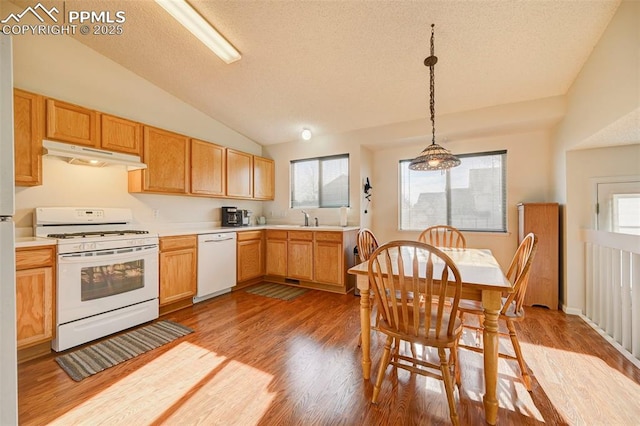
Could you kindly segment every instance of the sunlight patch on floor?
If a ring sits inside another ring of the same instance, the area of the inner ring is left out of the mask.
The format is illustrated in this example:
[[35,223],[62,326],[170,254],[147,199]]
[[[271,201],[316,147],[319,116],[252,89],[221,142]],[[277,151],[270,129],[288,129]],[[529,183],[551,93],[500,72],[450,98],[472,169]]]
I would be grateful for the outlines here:
[[[598,357],[526,343],[521,343],[526,361],[534,376],[554,406],[570,424],[638,424],[640,417],[640,386],[615,369],[610,367]],[[606,400],[616,409],[606,411],[606,417],[597,417],[600,413],[596,402]]]
[[[266,388],[272,377],[265,373],[219,356],[210,351],[187,342],[183,342],[88,400],[49,424],[56,425],[81,424],[131,424],[142,425],[179,415],[182,421],[190,417],[194,420],[201,418],[211,418],[213,411],[217,420],[222,420],[221,415],[232,413],[234,420],[241,417],[239,407],[243,407],[243,413],[253,418],[256,424],[274,397],[268,394]],[[224,424],[233,424],[227,420]]]

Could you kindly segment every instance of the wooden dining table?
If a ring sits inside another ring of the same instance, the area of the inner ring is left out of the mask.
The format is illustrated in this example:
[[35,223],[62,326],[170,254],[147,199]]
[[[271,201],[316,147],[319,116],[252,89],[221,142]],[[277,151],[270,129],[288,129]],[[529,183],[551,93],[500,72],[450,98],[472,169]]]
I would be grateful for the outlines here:
[[[453,260],[459,270],[462,282],[462,298],[481,301],[484,313],[484,326],[483,337],[485,393],[483,397],[483,401],[485,412],[485,420],[492,425],[496,424],[498,408],[497,390],[498,372],[498,319],[501,306],[501,298],[503,293],[513,292],[512,286],[489,249],[461,249],[439,248]],[[361,296],[360,305],[361,332],[362,338],[362,357],[363,379],[370,379],[371,369],[370,346],[371,316],[370,284],[368,274],[368,260],[349,269],[348,273],[356,275],[356,284]]]

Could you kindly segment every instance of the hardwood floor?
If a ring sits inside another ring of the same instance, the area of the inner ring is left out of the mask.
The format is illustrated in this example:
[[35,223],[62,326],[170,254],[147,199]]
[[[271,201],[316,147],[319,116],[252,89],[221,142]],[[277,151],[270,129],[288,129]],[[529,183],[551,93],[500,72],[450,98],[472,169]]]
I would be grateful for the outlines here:
[[[192,334],[79,382],[72,381],[53,359],[55,354],[19,365],[19,420],[22,425],[62,424],[277,425],[370,425],[449,424],[449,415],[442,381],[388,369],[377,407],[369,403],[383,341],[382,337],[372,336],[373,373],[372,382],[361,379],[360,351],[357,345],[359,330],[359,298],[352,295],[336,295],[312,290],[291,301],[281,301],[240,291],[213,299],[162,317],[179,322],[196,330]],[[498,389],[500,402],[498,423],[504,425],[570,424],[574,425],[637,424],[640,415],[640,371],[608,344],[580,318],[541,308],[527,308],[527,320],[518,325],[524,354],[532,373],[532,392],[528,393],[520,381],[516,363],[501,360]],[[482,355],[461,350],[462,386],[456,395],[458,413],[462,425],[483,424],[482,395]]]

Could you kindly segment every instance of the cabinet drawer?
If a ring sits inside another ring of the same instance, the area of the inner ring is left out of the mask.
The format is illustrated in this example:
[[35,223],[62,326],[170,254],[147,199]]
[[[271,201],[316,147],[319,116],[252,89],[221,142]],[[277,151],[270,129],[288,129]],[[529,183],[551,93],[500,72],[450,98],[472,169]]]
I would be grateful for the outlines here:
[[50,266],[54,264],[55,258],[55,250],[52,246],[51,248],[29,249],[18,249],[16,252],[16,269],[21,270],[45,266]]
[[313,232],[311,231],[288,231],[288,239],[291,240],[313,241]]
[[263,233],[263,231],[246,231],[244,232],[238,232],[237,235],[237,241],[241,242],[242,241],[254,240],[258,240],[262,239]]
[[287,238],[287,231],[283,230],[266,230],[266,235],[268,239],[279,239],[286,240]]
[[197,243],[197,239],[196,235],[185,235],[187,236],[166,237],[160,238],[160,252],[187,248],[192,248],[196,247]]
[[315,236],[316,241],[340,242],[344,241],[343,240],[343,233],[341,232],[317,232],[316,231]]

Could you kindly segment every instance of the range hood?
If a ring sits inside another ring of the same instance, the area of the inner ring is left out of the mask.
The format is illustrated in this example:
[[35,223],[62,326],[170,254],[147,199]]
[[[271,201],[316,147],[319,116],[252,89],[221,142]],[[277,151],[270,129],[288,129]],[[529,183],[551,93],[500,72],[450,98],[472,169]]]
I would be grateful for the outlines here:
[[43,140],[43,151],[44,155],[60,157],[67,160],[71,164],[79,164],[97,167],[112,165],[117,165],[126,166],[128,170],[134,170],[147,168],[146,164],[142,163],[139,156],[108,151],[95,148],[75,145],[53,141]]

